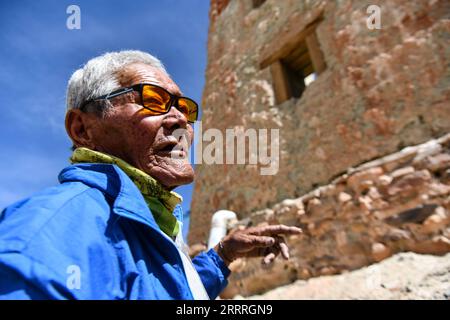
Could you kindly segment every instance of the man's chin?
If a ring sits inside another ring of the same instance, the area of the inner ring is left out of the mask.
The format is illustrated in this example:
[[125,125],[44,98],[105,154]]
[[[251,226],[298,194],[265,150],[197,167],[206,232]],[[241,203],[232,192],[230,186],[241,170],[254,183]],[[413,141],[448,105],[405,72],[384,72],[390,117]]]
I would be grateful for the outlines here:
[[171,190],[179,186],[189,184],[193,182],[195,177],[193,167],[188,163],[180,160],[176,160],[173,166],[171,166],[168,168],[155,168],[148,174],[160,182],[163,186]]
[[171,190],[175,188],[180,186],[189,184],[193,182],[194,180],[193,174],[192,176],[186,176],[188,175],[184,176],[181,176],[177,177],[174,179],[171,177],[170,179],[166,179],[164,182],[160,181],[163,186],[169,190]]

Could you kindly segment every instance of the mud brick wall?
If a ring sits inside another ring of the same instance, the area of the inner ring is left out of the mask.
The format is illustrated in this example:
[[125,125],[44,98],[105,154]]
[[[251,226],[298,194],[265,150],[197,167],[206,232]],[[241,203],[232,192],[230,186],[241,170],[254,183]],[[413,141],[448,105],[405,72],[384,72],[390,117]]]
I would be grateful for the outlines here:
[[[450,131],[450,79],[449,75],[450,53],[450,2],[443,0],[395,0],[391,1],[359,0],[329,1],[267,0],[257,8],[252,8],[252,1],[224,0],[212,0],[211,4],[206,81],[203,97],[203,129],[217,128],[225,132],[225,128],[280,128],[280,165],[278,174],[271,176],[261,176],[257,165],[198,165],[192,207],[190,244],[207,240],[212,212],[221,209],[234,210],[242,220],[257,210],[269,208],[285,199],[299,197],[362,163],[393,153],[407,146],[418,144],[443,135]],[[305,91],[300,99],[291,99],[281,104],[275,102],[272,77],[269,67],[261,68],[262,54],[284,42],[293,28],[303,28],[319,17],[323,17],[315,31],[327,67]],[[317,211],[308,225],[317,238],[324,237],[321,233],[327,223],[332,228],[344,225],[363,230],[371,220],[365,214],[358,214],[354,221],[345,221],[344,216],[349,216],[363,204],[355,203],[354,191],[343,188],[342,199],[349,193],[352,200],[345,202],[326,202],[335,196],[308,202],[309,211]],[[401,181],[407,177],[419,184],[415,193],[436,180],[431,170],[423,170],[413,166],[414,171],[397,178],[381,167],[369,173]],[[362,249],[351,238],[354,234],[350,233],[332,240],[349,243],[339,249],[356,261],[342,263],[341,270],[347,265],[354,267],[367,263],[368,254],[358,254]],[[381,7],[381,29],[370,30],[366,27],[367,7],[375,3]],[[392,231],[393,235],[378,240],[394,251],[393,238],[399,246],[409,246],[404,232]],[[404,191],[388,188],[393,195],[372,201],[371,206],[379,206],[398,197],[402,199]],[[337,211],[334,205],[349,206],[336,221],[325,216]],[[330,266],[325,257],[315,261],[315,267],[308,271],[313,275],[318,273],[321,265]],[[442,211],[439,204],[423,207],[426,212]],[[362,195],[361,203],[366,203],[371,195]],[[417,203],[412,202],[403,209],[415,208]],[[382,245],[374,244],[375,250],[383,251]],[[377,233],[378,223],[369,228]],[[383,194],[384,189],[376,187],[377,192]],[[374,184],[382,183],[374,178]],[[323,214],[325,221],[318,218]]]

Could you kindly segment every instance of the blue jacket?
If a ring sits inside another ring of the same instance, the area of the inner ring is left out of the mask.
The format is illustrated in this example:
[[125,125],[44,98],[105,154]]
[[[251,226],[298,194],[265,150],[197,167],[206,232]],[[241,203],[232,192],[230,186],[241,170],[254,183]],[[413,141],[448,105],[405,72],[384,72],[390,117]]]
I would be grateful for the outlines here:
[[[115,165],[90,163],[73,165],[66,168],[59,175],[60,185],[49,188],[29,198],[16,203],[3,210],[0,217],[0,299],[193,299],[179,253],[173,241],[162,233],[155,221],[139,190],[124,172]],[[196,257],[192,261],[210,298],[214,300],[227,284],[227,278],[230,271],[213,249]],[[177,219],[182,220],[182,211],[179,205],[174,212]]]

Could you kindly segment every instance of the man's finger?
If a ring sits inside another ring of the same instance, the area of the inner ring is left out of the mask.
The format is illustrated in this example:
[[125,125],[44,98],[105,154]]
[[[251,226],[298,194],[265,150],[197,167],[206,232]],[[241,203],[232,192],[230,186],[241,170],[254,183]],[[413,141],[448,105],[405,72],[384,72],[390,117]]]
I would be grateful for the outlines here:
[[264,257],[262,261],[263,265],[268,265],[272,263],[280,253],[280,248],[277,242],[275,245],[267,248],[263,249],[265,251],[263,255]]
[[256,235],[276,235],[278,234],[293,235],[302,233],[302,229],[299,228],[294,226],[278,225],[268,225],[270,226],[258,227],[254,228],[251,232],[251,234]]
[[263,261],[263,264],[267,265],[271,263],[275,260],[276,256],[277,255],[273,252],[270,253],[264,257],[262,263]]
[[281,242],[280,245],[281,255],[287,260],[288,260],[290,256],[289,255],[289,248],[285,242]]
[[276,241],[273,237],[265,236],[248,235],[248,244],[253,247],[269,247],[274,245]]
[[281,256],[282,255],[284,259],[288,260],[290,256],[289,253],[289,249],[284,238],[280,236],[276,236],[276,240],[281,252]]
[[290,257],[289,252],[289,249],[286,243],[280,243],[280,248],[283,258],[285,258],[287,261]]

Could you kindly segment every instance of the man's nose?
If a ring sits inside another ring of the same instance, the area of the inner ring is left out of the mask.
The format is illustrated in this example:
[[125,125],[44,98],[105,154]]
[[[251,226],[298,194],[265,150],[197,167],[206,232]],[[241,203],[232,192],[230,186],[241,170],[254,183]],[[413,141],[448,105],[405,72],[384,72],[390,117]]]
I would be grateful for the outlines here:
[[187,128],[187,119],[185,115],[179,110],[174,106],[172,106],[169,111],[165,116],[163,122],[163,126],[168,129],[172,131],[175,130],[179,128],[183,128],[183,129]]

